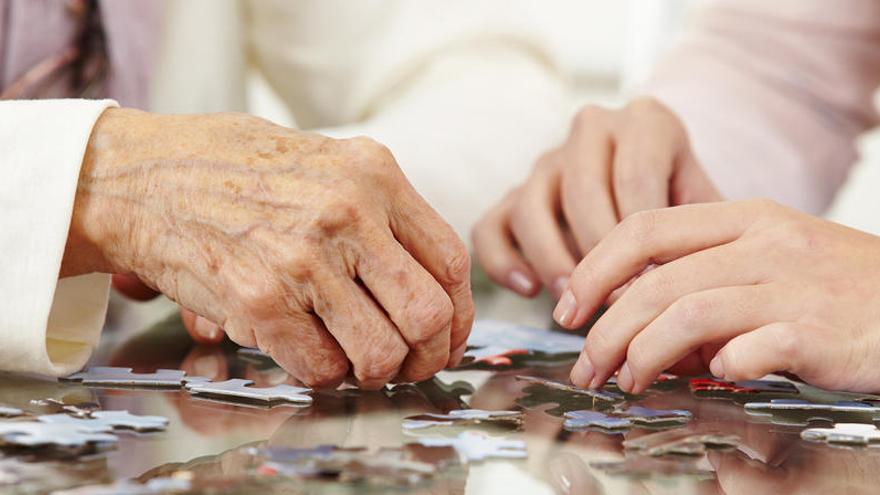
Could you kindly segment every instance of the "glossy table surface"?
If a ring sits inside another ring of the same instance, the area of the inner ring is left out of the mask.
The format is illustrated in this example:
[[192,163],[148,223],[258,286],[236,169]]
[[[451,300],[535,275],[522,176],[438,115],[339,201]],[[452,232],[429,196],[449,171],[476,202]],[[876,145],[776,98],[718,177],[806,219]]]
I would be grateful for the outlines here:
[[[609,474],[595,464],[634,458],[623,446],[623,441],[652,433],[640,427],[619,434],[595,430],[576,432],[564,431],[560,414],[567,408],[584,408],[583,401],[569,405],[553,403],[554,394],[546,394],[515,378],[519,375],[539,375],[565,381],[572,359],[496,371],[471,368],[443,372],[431,381],[371,393],[352,389],[315,392],[313,405],[303,408],[244,406],[193,398],[183,391],[105,389],[18,375],[0,375],[0,403],[39,413],[30,400],[53,398],[71,403],[96,402],[105,410],[127,410],[133,413],[165,416],[171,421],[167,431],[147,434],[122,433],[116,449],[70,461],[9,454],[0,460],[0,493],[46,493],[55,489],[127,479],[187,475],[195,492],[226,493],[507,493],[726,493],[730,494],[797,493],[875,493],[880,491],[880,449],[835,447],[800,440],[801,427],[780,425],[745,413],[741,404],[730,400],[693,397],[685,379],[667,381],[637,397],[627,397],[630,404],[666,409],[688,409],[695,415],[690,427],[739,437],[740,447],[691,458],[662,460],[674,468],[699,469],[704,475],[659,475],[632,477]],[[443,412],[467,407],[490,410],[525,410],[522,430],[480,429],[526,442],[528,458],[520,460],[490,460],[442,470],[436,477],[411,486],[395,487],[285,478],[258,473],[248,447],[264,446],[306,448],[329,444],[347,447],[395,447],[414,441],[415,435],[455,435],[462,428],[435,428],[428,431],[407,432],[400,426],[404,417],[425,412]],[[173,312],[139,332],[107,336],[93,363],[132,367],[139,372],[171,367],[217,380],[232,377],[249,378],[261,386],[294,382],[282,371],[264,360],[242,357],[233,346],[197,347],[190,340]],[[827,400],[852,397],[831,395],[803,386],[800,397]],[[14,484],[8,474],[13,473],[20,479]]]

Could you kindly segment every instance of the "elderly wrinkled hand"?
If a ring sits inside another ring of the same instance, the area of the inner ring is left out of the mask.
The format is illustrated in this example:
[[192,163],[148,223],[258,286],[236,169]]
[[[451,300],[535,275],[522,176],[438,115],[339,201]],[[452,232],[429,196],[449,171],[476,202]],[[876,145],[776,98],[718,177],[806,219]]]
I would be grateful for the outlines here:
[[582,109],[574,119],[569,136],[561,146],[543,155],[524,184],[511,192],[482,218],[472,232],[478,262],[495,282],[525,296],[535,296],[543,283],[558,298],[576,263],[623,219],[636,212],[674,205],[721,200],[720,195],[694,156],[683,124],[673,112],[654,99],[641,97],[618,111],[591,105]]
[[106,110],[94,129],[83,164],[61,276],[92,272],[131,273],[188,309],[221,327],[237,344],[262,348],[297,379],[314,386],[333,386],[351,374],[363,388],[377,388],[391,380],[418,381],[461,359],[473,317],[468,252],[449,226],[417,195],[386,148],[366,138],[339,140],[291,130],[247,115],[164,116],[124,109]]
[[570,375],[573,384],[598,387],[619,369],[617,384],[628,393],[642,391],[664,370],[673,366],[697,372],[709,370],[716,376],[730,380],[756,379],[773,372],[786,371],[822,388],[857,391],[880,391],[880,296],[880,238],[787,208],[766,200],[691,205],[642,212],[625,219],[577,266],[553,316],[563,327],[578,328],[616,290],[653,263],[658,267],[637,277],[589,331],[582,353]]

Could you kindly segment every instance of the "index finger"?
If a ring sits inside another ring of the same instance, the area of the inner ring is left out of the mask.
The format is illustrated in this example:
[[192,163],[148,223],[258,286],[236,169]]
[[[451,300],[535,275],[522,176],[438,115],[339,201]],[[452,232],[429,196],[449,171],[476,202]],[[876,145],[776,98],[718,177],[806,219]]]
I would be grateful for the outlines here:
[[626,218],[579,263],[572,275],[567,288],[554,311],[554,319],[564,328],[576,328],[584,324],[614,290],[623,285],[650,264],[661,264],[694,252],[730,242],[738,238],[752,222],[752,217],[762,202],[757,201],[698,204],[638,212]]
[[390,218],[392,231],[399,242],[434,278],[446,292],[453,305],[453,315],[451,324],[450,345],[451,356],[447,365],[454,366],[461,358],[474,318],[474,306],[471,292],[470,277],[470,259],[469,254],[463,243],[453,230],[418,194],[414,189],[400,195]]

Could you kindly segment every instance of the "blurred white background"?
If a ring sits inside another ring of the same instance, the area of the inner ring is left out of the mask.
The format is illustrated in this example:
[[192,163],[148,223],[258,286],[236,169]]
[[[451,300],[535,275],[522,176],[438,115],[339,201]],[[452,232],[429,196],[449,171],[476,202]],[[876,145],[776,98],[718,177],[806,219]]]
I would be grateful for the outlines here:
[[[675,41],[676,35],[686,23],[689,10],[697,3],[693,0],[634,0],[610,2],[602,0],[552,0],[531,3],[535,24],[545,26],[545,35],[570,79],[573,90],[569,113],[558,117],[566,122],[574,110],[586,102],[618,104],[647,76],[652,66],[667,47]],[[880,234],[880,196],[875,192],[880,186],[880,132],[871,132],[862,139],[862,158],[827,216],[842,223]],[[282,103],[258,74],[252,74],[248,79],[247,103],[249,111],[276,121],[290,123],[292,119]]]

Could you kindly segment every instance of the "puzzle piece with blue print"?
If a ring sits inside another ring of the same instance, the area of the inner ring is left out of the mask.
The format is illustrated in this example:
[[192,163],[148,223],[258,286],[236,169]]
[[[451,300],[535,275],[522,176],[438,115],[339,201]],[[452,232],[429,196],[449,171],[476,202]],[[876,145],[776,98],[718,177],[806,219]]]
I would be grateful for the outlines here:
[[626,430],[637,426],[646,427],[673,427],[688,423],[693,417],[691,411],[681,410],[661,410],[636,406],[623,410],[615,410],[608,412],[590,411],[592,410],[566,412],[564,416],[565,420],[563,424],[564,428],[570,431],[579,431],[592,428],[597,428],[605,430]]

